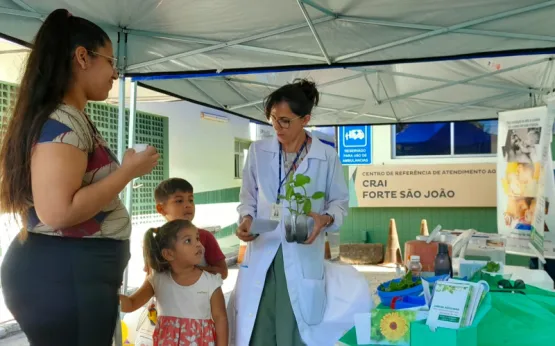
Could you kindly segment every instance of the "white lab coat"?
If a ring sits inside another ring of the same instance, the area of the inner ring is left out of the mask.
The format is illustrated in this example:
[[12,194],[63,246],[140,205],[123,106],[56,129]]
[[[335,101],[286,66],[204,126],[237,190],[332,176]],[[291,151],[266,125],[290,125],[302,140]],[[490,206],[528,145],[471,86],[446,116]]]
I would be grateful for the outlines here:
[[[276,230],[264,233],[248,244],[245,259],[240,268],[236,286],[228,304],[228,318],[230,322],[230,345],[247,346],[250,340],[259,305],[267,271],[273,260],[280,245],[282,246],[286,279],[290,299],[301,337],[308,346],[319,346],[334,345],[344,332],[354,325],[354,313],[369,311],[372,305],[367,280],[352,267],[335,264],[324,261],[324,232],[310,245],[306,245],[286,242],[283,218],[290,216],[285,206],[282,212],[282,220]],[[322,214],[327,213],[333,216],[335,223],[324,231],[329,232],[338,231],[348,210],[348,201],[349,197],[342,166],[334,149],[313,137],[310,150],[296,172],[309,176],[312,180],[306,187],[308,196],[318,191],[325,192],[325,198],[312,202],[312,211]],[[238,211],[241,217],[248,215],[257,218],[269,219],[272,206],[276,201],[278,188],[279,145],[276,137],[255,142],[251,144],[243,174],[243,180]],[[282,164],[282,178],[286,175]]]

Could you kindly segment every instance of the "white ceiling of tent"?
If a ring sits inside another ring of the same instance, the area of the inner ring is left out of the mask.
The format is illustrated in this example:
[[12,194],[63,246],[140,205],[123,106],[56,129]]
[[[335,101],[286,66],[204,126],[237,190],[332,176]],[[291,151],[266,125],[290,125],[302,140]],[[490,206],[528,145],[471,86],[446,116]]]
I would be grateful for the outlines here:
[[[318,83],[323,94],[320,106],[314,113],[314,125],[460,120],[494,118],[499,110],[525,107],[541,103],[543,95],[553,90],[555,73],[550,54],[555,53],[555,37],[550,26],[555,15],[555,1],[527,0],[418,0],[233,0],[194,1],[190,0],[0,0],[0,33],[29,43],[46,14],[57,8],[68,8],[74,15],[85,17],[101,25],[117,43],[118,37],[127,37],[127,47],[119,52],[126,75],[140,77],[171,73],[175,79],[142,80],[144,86],[194,101],[229,110],[254,119],[262,120],[261,101],[270,90],[297,77],[309,77]],[[428,62],[455,56],[477,59]]]

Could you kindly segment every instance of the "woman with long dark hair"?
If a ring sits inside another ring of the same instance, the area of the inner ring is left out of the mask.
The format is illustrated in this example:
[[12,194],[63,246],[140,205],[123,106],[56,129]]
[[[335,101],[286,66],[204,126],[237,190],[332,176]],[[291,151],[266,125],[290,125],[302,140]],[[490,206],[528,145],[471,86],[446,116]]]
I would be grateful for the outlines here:
[[56,10],[47,17],[37,34],[23,75],[14,109],[3,139],[0,154],[0,212],[21,217],[23,229],[10,246],[1,268],[1,278],[6,304],[33,346],[75,345],[110,346],[118,315],[118,291],[129,256],[130,217],[118,195],[132,179],[149,173],[156,166],[159,156],[153,146],[138,154],[131,150],[125,153],[121,166],[84,110],[87,102],[105,100],[117,76],[116,65],[111,41],[102,29],[88,20],[73,16],[65,10]]

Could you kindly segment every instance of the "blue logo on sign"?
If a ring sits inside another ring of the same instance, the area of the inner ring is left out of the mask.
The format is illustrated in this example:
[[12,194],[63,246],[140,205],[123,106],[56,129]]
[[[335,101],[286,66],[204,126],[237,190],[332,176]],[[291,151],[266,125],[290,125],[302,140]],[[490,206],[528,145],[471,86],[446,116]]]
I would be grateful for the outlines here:
[[371,126],[361,125],[363,126],[344,126],[339,128],[338,135],[341,138],[338,138],[338,152],[341,163],[345,165],[362,165],[371,164]]
[[349,147],[366,147],[368,139],[367,131],[366,127],[343,127],[343,145],[348,148]]

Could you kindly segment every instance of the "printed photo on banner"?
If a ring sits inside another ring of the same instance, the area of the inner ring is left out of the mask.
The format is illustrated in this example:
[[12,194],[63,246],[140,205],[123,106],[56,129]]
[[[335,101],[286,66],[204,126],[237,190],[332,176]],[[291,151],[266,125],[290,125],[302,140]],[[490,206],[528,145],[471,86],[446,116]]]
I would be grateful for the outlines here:
[[498,148],[497,173],[497,200],[498,232],[507,238],[507,251],[532,256],[546,252],[544,248],[545,218],[549,205],[545,203],[545,174],[550,156],[550,145],[552,133],[548,115],[547,106],[527,109],[503,112],[499,113],[498,130],[499,135]]
[[534,163],[540,161],[540,159],[537,155],[538,151],[538,146],[540,142],[541,132],[541,128],[537,127],[531,127],[527,128],[522,128],[508,129],[506,135],[505,145],[500,149],[506,162]]

